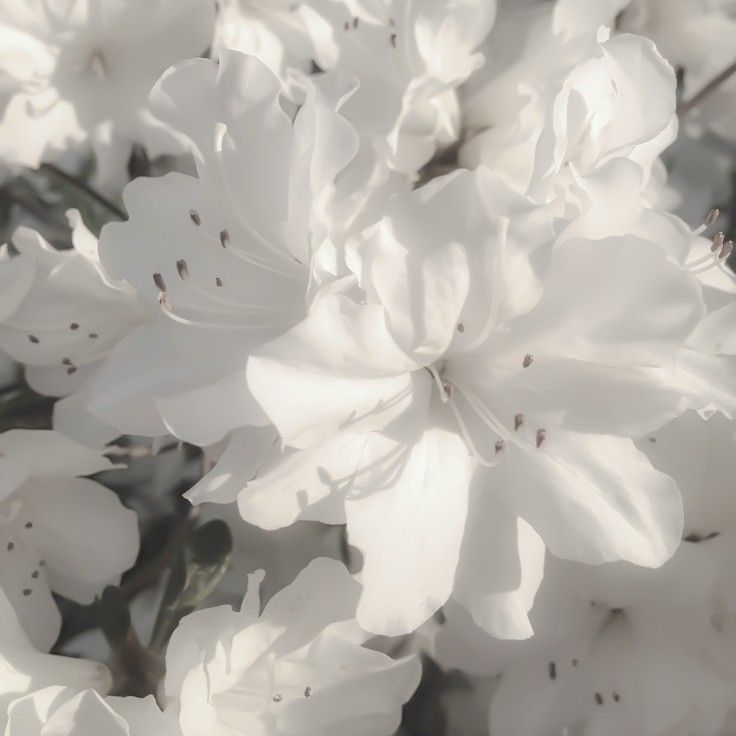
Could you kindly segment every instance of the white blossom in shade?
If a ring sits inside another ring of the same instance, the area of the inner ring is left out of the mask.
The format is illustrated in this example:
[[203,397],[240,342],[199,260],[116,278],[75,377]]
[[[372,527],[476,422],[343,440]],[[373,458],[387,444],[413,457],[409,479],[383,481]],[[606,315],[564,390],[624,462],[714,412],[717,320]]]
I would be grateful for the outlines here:
[[392,168],[412,175],[431,158],[438,148],[454,142],[459,134],[460,116],[456,90],[482,62],[483,57],[475,50],[491,28],[495,14],[495,2],[491,0],[327,0],[304,0],[299,6],[314,45],[315,60],[320,68],[353,75],[360,83],[358,90],[345,104],[343,112],[368,144],[373,146]]
[[385,654],[362,647],[352,624],[360,587],[339,562],[320,557],[304,569],[292,584],[275,595],[259,616],[258,574],[250,575],[248,592],[239,613],[228,607],[209,608],[186,616],[173,635],[167,649],[165,691],[169,699],[167,709],[176,709],[184,736],[227,736],[246,732],[273,735],[312,736],[343,733],[390,736],[400,724],[401,708],[419,683],[420,665],[416,656],[393,660]]
[[4,593],[4,589],[0,587],[0,672],[2,676],[2,688],[0,692],[0,733],[7,734],[6,728],[9,708],[12,702],[42,688],[59,685],[78,689],[93,688],[104,693],[108,691],[112,683],[110,672],[104,665],[90,661],[41,653],[33,646],[18,619],[18,615]]
[[311,71],[312,61],[314,54],[311,40],[299,10],[299,3],[292,0],[220,0],[215,25],[215,36],[213,44],[213,55],[218,56],[222,48],[232,49],[255,56],[286,83],[295,71],[307,74]]
[[639,445],[656,467],[675,478],[682,493],[685,513],[683,541],[672,559],[658,570],[642,570],[618,562],[595,570],[551,559],[531,613],[536,637],[514,646],[488,638],[456,607],[445,608],[446,623],[436,640],[436,653],[441,664],[484,675],[501,674],[501,682],[490,707],[492,734],[549,734],[567,727],[583,734],[719,734],[729,711],[736,707],[736,669],[732,660],[736,647],[736,601],[734,581],[736,507],[732,487],[736,441],[735,423],[717,414],[706,421],[691,411],[640,440]]
[[188,61],[168,71],[155,86],[151,102],[155,114],[188,137],[197,165],[198,178],[173,173],[156,179],[136,179],[125,190],[124,197],[130,218],[126,223],[109,223],[102,231],[100,250],[102,263],[112,277],[125,280],[150,304],[160,305],[158,317],[135,330],[117,346],[90,385],[89,410],[122,432],[152,436],[170,433],[198,445],[212,444],[243,425],[261,426],[269,423],[246,387],[245,368],[250,351],[297,322],[305,313],[308,294],[319,274],[311,265],[314,254],[328,234],[328,209],[334,189],[334,179],[354,154],[358,144],[352,128],[316,94],[305,103],[293,122],[280,107],[281,84],[271,71],[254,57],[226,50],[218,63],[202,59]]
[[248,366],[248,383],[289,449],[282,458],[272,458],[237,500],[245,520],[272,529],[298,518],[347,523],[349,541],[364,553],[363,590],[357,621],[369,631],[396,634],[414,629],[455,593],[487,630],[518,639],[531,633],[523,609],[530,606],[536,573],[523,581],[519,556],[541,567],[541,540],[557,556],[593,563],[624,559],[646,566],[659,566],[673,554],[682,529],[682,507],[674,481],[653,468],[630,440],[680,413],[681,395],[661,375],[673,371],[680,349],[705,312],[699,283],[656,244],[637,236],[616,236],[593,241],[578,238],[529,251],[526,239],[517,237],[507,190],[486,170],[444,176],[404,197],[394,197],[381,224],[369,233],[351,258],[358,285],[320,292],[303,322],[256,352]]
[[159,75],[173,62],[203,53],[210,43],[215,12],[211,0],[134,0],[122,3],[115,0],[60,0],[51,4],[42,0],[7,0],[0,11],[0,75],[9,79],[14,91],[0,119],[0,157],[5,161],[31,167],[54,158],[72,147],[87,143],[97,152],[101,169],[124,167],[133,142],[144,144],[151,154],[177,152],[182,149],[173,134],[151,116],[146,107],[148,92]]
[[25,377],[33,389],[44,395],[72,397],[56,405],[57,427],[80,439],[100,444],[115,437],[119,432],[83,413],[80,402],[86,383],[115,345],[145,318],[146,312],[129,285],[111,281],[99,261],[97,240],[87,229],[76,211],[69,211],[73,248],[62,252],[53,248],[37,232],[22,226],[13,233],[12,244],[19,253],[10,256],[6,246],[0,254],[0,279],[2,283],[3,302],[0,314],[0,347],[25,367]]
[[41,689],[12,702],[8,710],[8,717],[4,736],[46,736],[51,733],[57,736],[140,736],[176,736],[181,733],[176,722],[162,714],[152,695],[144,699],[132,697],[103,697],[95,690],[82,690],[66,687],[54,686]]
[[[472,167],[483,163],[493,168],[521,191],[528,192],[541,201],[554,197],[563,199],[572,175],[588,176],[610,158],[630,158],[641,165],[646,183],[657,156],[673,141],[677,128],[675,114],[675,74],[649,39],[627,34],[612,36],[600,16],[615,9],[623,3],[587,3],[585,7],[598,9],[591,14],[577,12],[578,3],[561,1],[535,10],[529,22],[530,11],[509,9],[512,18],[498,24],[497,34],[508,33],[521,14],[528,26],[522,48],[501,46],[498,60],[483,69],[469,87],[464,104],[467,137],[460,156],[461,163]],[[494,37],[492,33],[488,41],[492,48]]]
[[136,514],[122,506],[116,494],[94,481],[80,477],[115,467],[99,451],[81,445],[53,431],[11,430],[0,435],[0,463],[3,472],[0,492],[0,585],[15,609],[30,638],[39,649],[49,650],[58,635],[60,618],[50,591],[88,605],[105,586],[135,563],[139,541]]

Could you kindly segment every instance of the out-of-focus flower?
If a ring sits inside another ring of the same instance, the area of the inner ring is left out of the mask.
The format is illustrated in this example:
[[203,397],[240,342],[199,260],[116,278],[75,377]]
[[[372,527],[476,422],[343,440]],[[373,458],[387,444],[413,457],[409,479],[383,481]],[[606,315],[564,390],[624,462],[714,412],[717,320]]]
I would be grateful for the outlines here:
[[247,595],[239,613],[226,606],[209,609],[186,616],[173,635],[167,651],[165,691],[170,700],[167,708],[177,709],[184,736],[203,736],[248,731],[272,735],[314,736],[325,733],[392,734],[399,724],[401,708],[418,684],[420,669],[418,660],[412,656],[397,660],[363,647],[351,624],[360,588],[340,563],[323,558],[313,561],[293,583],[273,597],[259,616],[258,575],[251,575]]
[[85,604],[91,603],[103,587],[134,564],[138,550],[138,527],[136,515],[122,506],[116,495],[95,481],[79,477],[111,468],[111,463],[98,451],[80,445],[58,433],[49,431],[11,430],[0,435],[0,462],[3,477],[0,492],[0,586],[16,610],[30,638],[39,649],[48,650],[58,635],[60,619],[51,591]]
[[74,248],[66,251],[55,250],[36,232],[25,227],[17,228],[11,241],[19,254],[10,255],[6,246],[0,254],[0,272],[3,300],[0,324],[0,347],[25,367],[26,380],[38,393],[54,396],[74,395],[56,405],[57,425],[73,436],[101,444],[115,437],[118,432],[85,413],[81,405],[86,383],[113,347],[145,317],[145,308],[140,305],[131,287],[126,284],[113,282],[106,274],[99,260],[97,240],[87,229],[76,211],[69,212]]
[[176,723],[163,715],[152,696],[143,699],[131,697],[101,697],[97,691],[56,686],[44,688],[12,702],[9,708],[5,736],[45,736],[52,733],[56,736],[138,736],[177,736],[180,732]]
[[354,76],[361,86],[344,105],[343,112],[361,135],[395,169],[412,175],[430,159],[438,148],[454,142],[459,134],[460,118],[456,90],[484,60],[476,49],[491,27],[495,14],[495,2],[491,0],[393,0],[384,3],[372,0],[304,0],[299,6],[313,42],[315,59],[320,68]]
[[62,0],[52,3],[35,0],[7,0],[0,11],[0,73],[14,91],[0,119],[0,156],[4,161],[34,168],[73,147],[90,146],[97,152],[101,178],[124,167],[133,143],[143,143],[151,154],[179,152],[182,144],[147,110],[147,95],[158,76],[173,62],[203,53],[210,42],[214,13],[212,0],[133,0],[127,3],[116,0]]
[[[47,686],[61,686],[80,689],[95,688],[104,694],[111,687],[111,674],[104,665],[84,660],[45,654],[40,652],[33,646],[19,621],[18,615],[0,587],[0,670],[2,677],[0,692],[0,729],[4,735],[11,704],[15,700]],[[12,731],[13,736],[18,732]]]

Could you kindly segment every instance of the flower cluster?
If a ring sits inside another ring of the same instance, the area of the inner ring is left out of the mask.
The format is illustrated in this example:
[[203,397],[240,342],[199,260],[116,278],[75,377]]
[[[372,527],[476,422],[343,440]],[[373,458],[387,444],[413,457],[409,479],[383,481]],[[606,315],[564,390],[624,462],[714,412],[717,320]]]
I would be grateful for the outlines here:
[[601,734],[726,736],[736,724],[736,281],[732,266],[736,170],[736,4],[722,0],[5,0],[0,15],[0,258],[0,416],[0,732],[8,736],[156,736],[509,735]]

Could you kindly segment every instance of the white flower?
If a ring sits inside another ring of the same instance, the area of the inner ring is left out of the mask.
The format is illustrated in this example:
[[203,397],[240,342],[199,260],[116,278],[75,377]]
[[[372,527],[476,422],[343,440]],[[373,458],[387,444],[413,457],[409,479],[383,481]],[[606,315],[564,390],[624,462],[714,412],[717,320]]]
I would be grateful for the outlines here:
[[474,51],[490,29],[495,15],[495,2],[491,0],[392,0],[383,3],[371,0],[306,0],[299,5],[314,45],[315,59],[320,68],[354,75],[361,85],[344,105],[344,114],[367,141],[379,151],[392,168],[412,175],[432,157],[438,147],[454,142],[459,133],[460,121],[456,90],[482,62],[482,56]]
[[233,51],[224,51],[219,64],[203,59],[188,61],[166,72],[151,95],[155,114],[188,137],[197,164],[198,178],[172,173],[156,179],[136,179],[125,190],[124,197],[130,218],[126,223],[110,223],[103,229],[100,248],[101,260],[110,276],[127,281],[148,304],[161,304],[159,316],[135,330],[117,346],[90,385],[89,410],[121,432],[154,436],[169,432],[194,444],[209,445],[240,426],[269,424],[248,390],[245,381],[245,366],[250,351],[294,324],[304,313],[310,281],[316,278],[311,259],[328,233],[327,209],[334,189],[333,180],[355,153],[357,143],[351,127],[316,96],[301,107],[293,123],[280,107],[281,83],[259,60]]
[[0,75],[9,78],[15,89],[0,121],[0,157],[4,160],[33,168],[75,146],[86,142],[117,167],[124,167],[132,143],[143,143],[152,154],[180,151],[180,146],[167,129],[151,117],[145,106],[152,83],[172,62],[202,53],[210,41],[215,13],[210,0],[134,0],[123,3],[107,0],[91,2],[64,1],[52,3],[7,0],[0,11]]
[[25,377],[33,389],[42,394],[54,396],[72,396],[56,405],[56,427],[79,439],[101,445],[119,433],[83,412],[81,405],[86,383],[113,347],[146,316],[130,286],[111,281],[100,264],[97,241],[87,229],[76,211],[69,211],[74,248],[64,251],[55,250],[35,231],[21,226],[13,233],[12,243],[19,253],[11,257],[5,247],[0,254],[0,278],[2,282],[2,306],[0,310],[0,347],[25,367]]
[[[657,245],[639,237],[614,237],[593,241],[577,238],[535,249],[509,221],[521,207],[488,171],[450,175],[390,203],[387,214],[351,259],[362,291],[329,289],[318,295],[305,321],[256,352],[247,369],[250,386],[292,453],[272,461],[238,498],[244,519],[272,529],[302,518],[347,522],[349,540],[364,553],[363,592],[357,619],[366,630],[394,634],[412,630],[455,593],[487,629],[505,636],[529,636],[529,624],[518,609],[531,604],[515,553],[507,550],[519,541],[521,556],[540,563],[538,533],[554,555],[594,563],[625,559],[647,566],[659,566],[672,554],[682,529],[682,506],[673,480],[656,471],[629,440],[680,413],[680,396],[661,376],[673,369],[681,346],[705,312],[698,282]],[[489,558],[508,570],[488,576]]]
[[180,726],[185,736],[219,736],[247,732],[272,735],[311,736],[329,733],[369,734],[376,736],[392,734],[399,725],[401,708],[419,683],[420,665],[414,656],[394,661],[387,655],[362,647],[351,625],[360,588],[340,563],[320,557],[304,569],[293,583],[274,596],[259,616],[258,575],[250,576],[248,593],[239,613],[226,606],[204,610],[185,617],[173,635],[166,654],[167,673],[164,690],[171,700],[167,708],[178,708]]
[[102,697],[95,690],[81,690],[57,686],[44,688],[12,702],[8,710],[8,720],[4,736],[45,736],[52,733],[56,736],[139,736],[177,736],[180,732],[176,723],[162,714],[152,696],[143,699],[131,697]]
[[14,606],[30,638],[39,649],[48,650],[58,636],[60,617],[51,595],[51,590],[81,603],[90,604],[97,592],[134,564],[138,550],[138,526],[135,514],[122,506],[115,494],[94,481],[79,477],[114,467],[99,451],[82,446],[60,434],[51,431],[11,430],[0,435],[2,478],[0,493],[0,586]]
[[495,734],[544,734],[577,727],[581,733],[718,734],[729,710],[736,706],[736,669],[732,663],[736,644],[736,588],[733,583],[736,511],[732,490],[735,439],[733,422],[717,415],[706,422],[690,411],[639,442],[657,468],[674,476],[682,492],[685,509],[684,540],[671,560],[657,570],[642,570],[618,562],[593,570],[550,559],[531,614],[536,637],[514,646],[489,639],[456,607],[446,608],[447,622],[437,638],[437,654],[442,664],[488,675],[501,673],[502,679],[491,705],[491,732]]
[[[585,12],[578,16],[573,3],[559,2],[551,6],[552,19],[532,17],[523,48],[480,71],[480,80],[474,80],[465,102],[467,127],[471,137],[461,150],[461,162],[471,167],[484,163],[500,173],[520,191],[527,192],[540,201],[555,197],[563,199],[572,174],[586,177],[611,158],[629,158],[640,164],[647,182],[654,160],[672,141],[676,132],[674,72],[648,39],[630,35],[612,36],[607,28],[587,24]],[[496,32],[509,32],[504,23]]]
[[20,624],[17,615],[2,589],[0,587],[0,673],[2,673],[2,687],[0,691],[0,733],[8,733],[5,729],[10,704],[17,698],[21,698],[38,689],[58,685],[79,689],[86,688],[94,688],[104,693],[111,687],[111,676],[106,667],[100,664],[84,660],[41,653],[34,648]]
[[295,69],[305,74],[310,72],[314,54],[304,21],[298,11],[299,5],[292,0],[221,0],[215,24],[215,37],[212,50],[217,57],[223,48],[231,49],[255,56],[286,83]]

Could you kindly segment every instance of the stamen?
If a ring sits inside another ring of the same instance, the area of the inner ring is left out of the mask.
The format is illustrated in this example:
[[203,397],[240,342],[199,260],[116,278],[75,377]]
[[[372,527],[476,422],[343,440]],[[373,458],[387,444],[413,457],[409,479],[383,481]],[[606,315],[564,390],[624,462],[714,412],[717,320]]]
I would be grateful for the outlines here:
[[166,291],[166,285],[161,273],[158,272],[153,274],[153,280],[155,285],[159,290],[160,292],[165,293]]
[[524,425],[524,413],[520,413],[515,415],[514,420],[514,430],[517,431]]
[[456,328],[459,334],[460,333],[464,333],[465,329],[464,324],[462,323],[458,323]]
[[305,697],[310,697],[312,693],[312,688],[309,686],[308,685],[305,689],[304,694]]
[[496,454],[498,454],[502,452],[505,448],[507,443],[505,439],[498,439],[495,443],[495,450]]
[[179,259],[176,263],[177,270],[179,275],[182,280],[187,280],[190,276],[187,264],[184,259]]
[[189,215],[191,220],[196,226],[200,226],[201,224],[201,218],[199,214],[196,210],[193,209],[189,211]]
[[530,354],[526,354],[522,362],[523,369],[524,368],[528,368],[532,363],[534,359],[534,357]]
[[222,247],[225,248],[229,245],[230,237],[229,232],[226,228],[220,231],[219,236],[220,242]]
[[536,431],[536,447],[539,449],[544,442],[546,438],[546,429],[541,428]]
[[40,342],[39,338],[33,334],[29,334],[28,337],[29,341],[33,344],[39,344]]

